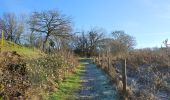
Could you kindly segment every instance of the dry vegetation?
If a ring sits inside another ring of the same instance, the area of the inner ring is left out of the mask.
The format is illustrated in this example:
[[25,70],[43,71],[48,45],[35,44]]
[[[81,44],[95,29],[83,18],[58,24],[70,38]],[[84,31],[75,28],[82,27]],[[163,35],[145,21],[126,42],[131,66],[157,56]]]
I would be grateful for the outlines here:
[[[170,98],[169,93],[170,95],[170,73],[169,75],[170,70],[169,59],[170,61],[169,49],[161,48],[163,49],[149,49],[135,50],[129,53],[128,57],[127,58],[127,94],[129,99],[136,100],[136,99],[139,100],[169,100]],[[112,77],[113,81],[116,85],[117,86],[117,90],[122,94],[123,87],[122,78],[122,67],[124,66],[124,62],[118,58],[115,58],[115,55],[113,59],[113,57],[109,58],[111,59],[111,62],[109,68],[108,67],[108,61],[107,57],[103,58],[100,58],[100,63],[98,59],[98,61],[99,64],[103,66],[101,67]]]
[[50,55],[43,57],[30,60],[26,60],[21,57],[18,53],[8,51],[10,52],[2,52],[0,55],[1,59],[0,62],[1,64],[0,69],[0,73],[2,77],[0,79],[0,87],[1,85],[0,92],[0,96],[4,99],[22,99],[41,100],[47,98],[48,98],[49,93],[52,92],[57,91],[58,86],[57,82],[63,80],[65,76],[74,72],[75,67],[77,67],[78,63],[75,57],[71,54],[66,54],[59,53],[52,55]]
[[134,37],[127,34],[123,31],[113,31],[109,37],[107,38],[103,35],[107,33],[103,29],[93,28],[91,30],[79,32],[73,32],[72,21],[68,16],[64,15],[59,12],[55,10],[50,10],[46,11],[33,12],[28,16],[23,16],[23,18],[12,13],[4,13],[0,18],[0,31],[3,30],[4,32],[1,37],[0,54],[0,98],[7,99],[26,99],[37,100],[48,99],[49,92],[57,91],[58,87],[58,82],[64,79],[67,74],[73,73],[78,65],[78,61],[74,54],[74,53],[80,56],[93,57],[98,57],[97,62],[112,78],[117,87],[117,89],[121,95],[123,87],[122,78],[122,74],[121,70],[124,64],[121,59],[127,59],[127,83],[128,85],[127,90],[128,98],[134,100],[159,100],[161,99],[166,100],[170,100],[170,61],[170,50],[167,44],[169,40],[165,40],[165,48],[146,49],[136,50],[134,48],[136,42]]

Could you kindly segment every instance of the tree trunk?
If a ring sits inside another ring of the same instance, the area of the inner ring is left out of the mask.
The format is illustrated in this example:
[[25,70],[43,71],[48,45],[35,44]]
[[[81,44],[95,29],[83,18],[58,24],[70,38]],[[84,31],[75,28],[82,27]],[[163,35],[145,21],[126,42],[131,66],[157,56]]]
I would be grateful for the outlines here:
[[47,34],[44,41],[43,42],[43,47],[42,48],[44,52],[45,50],[45,45],[49,36],[49,34]]

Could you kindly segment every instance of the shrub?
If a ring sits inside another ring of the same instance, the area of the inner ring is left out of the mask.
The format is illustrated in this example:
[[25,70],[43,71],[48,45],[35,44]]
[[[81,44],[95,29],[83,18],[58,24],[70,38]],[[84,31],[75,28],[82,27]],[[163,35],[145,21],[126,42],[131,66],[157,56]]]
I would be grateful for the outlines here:
[[74,68],[79,65],[78,64],[76,58],[72,55],[70,55],[68,59],[67,56],[59,54],[48,55],[44,57],[28,60],[23,59],[20,55],[15,52],[4,52],[0,54],[1,57],[0,62],[1,63],[0,68],[0,76],[1,74],[0,81],[0,95],[1,97],[1,94],[4,99],[17,99],[22,98],[35,99],[43,99],[47,97],[49,92],[56,91],[58,87],[57,82],[63,80],[65,76],[74,71]]

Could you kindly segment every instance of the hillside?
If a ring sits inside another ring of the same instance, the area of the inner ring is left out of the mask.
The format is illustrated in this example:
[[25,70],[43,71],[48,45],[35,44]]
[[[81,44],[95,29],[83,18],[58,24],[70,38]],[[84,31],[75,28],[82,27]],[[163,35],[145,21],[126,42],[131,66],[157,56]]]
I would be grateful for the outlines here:
[[21,100],[25,99],[36,100],[41,100],[47,98],[49,98],[50,94],[53,93],[55,94],[58,89],[59,87],[60,89],[59,83],[62,83],[66,76],[73,74],[76,70],[79,65],[78,61],[74,55],[70,53],[60,53],[62,52],[53,53],[53,55],[49,55],[44,53],[39,50],[38,49],[25,47],[11,42],[6,41],[1,47],[0,51],[0,100]]
[[15,51],[21,56],[25,59],[38,58],[45,55],[44,53],[39,50],[35,48],[30,48],[19,45],[12,42],[6,41],[3,43],[3,47],[1,43],[0,41],[0,45],[1,44],[0,47],[0,51],[2,52]]

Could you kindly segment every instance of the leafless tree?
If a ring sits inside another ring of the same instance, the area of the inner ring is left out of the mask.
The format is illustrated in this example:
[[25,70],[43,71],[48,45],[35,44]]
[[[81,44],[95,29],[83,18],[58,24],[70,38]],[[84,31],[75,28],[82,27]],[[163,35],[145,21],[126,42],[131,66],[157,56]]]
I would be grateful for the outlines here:
[[75,36],[74,42],[75,48],[75,52],[80,55],[83,56],[85,56],[87,54],[88,42],[87,43],[88,40],[86,34],[85,36],[85,31],[81,31],[83,32],[77,32],[80,34],[77,36]]
[[6,39],[12,41],[19,44],[21,35],[24,31],[23,19],[21,18],[17,18],[15,14],[11,13],[4,13],[2,17],[0,19],[1,24],[1,28],[5,33]]
[[112,51],[115,53],[121,53],[126,52],[133,49],[136,44],[135,38],[127,34],[123,31],[114,31],[113,33],[112,31],[113,38],[112,47]]
[[67,16],[61,15],[58,11],[52,10],[48,11],[38,12],[33,12],[33,13],[30,18],[29,22],[31,31],[35,33],[35,32],[40,33],[45,37],[43,43],[43,50],[45,49],[45,45],[48,40],[51,36],[54,37],[67,37],[71,34],[68,33],[71,31],[71,23],[70,18],[66,17]]
[[7,37],[7,40],[9,40],[13,41],[13,38],[16,31],[16,18],[15,14],[9,13],[4,13],[3,17],[1,19],[2,26],[1,26],[3,31],[4,31]]
[[168,48],[170,44],[168,44],[168,39],[167,39],[163,41],[164,46],[167,48]]
[[14,42],[17,43],[21,43],[21,38],[25,30],[25,25],[26,27],[25,22],[25,15],[21,15],[19,18],[19,20],[17,22],[17,28],[16,32],[14,36]]
[[89,48],[89,53],[88,51],[89,56],[93,56],[97,54],[97,48],[100,42],[104,37],[103,38],[104,34],[103,30],[99,29],[91,29],[88,33],[87,37],[88,35],[88,40],[89,44],[88,42],[89,45],[88,50]]
[[104,36],[102,31],[99,29],[90,29],[92,30],[85,32],[86,31],[79,32],[82,33],[78,36],[76,42],[75,40],[76,45],[76,49],[75,51],[81,55],[86,56],[93,56],[97,55],[98,52],[97,51],[98,45],[99,47],[100,40],[102,40],[103,36]]

